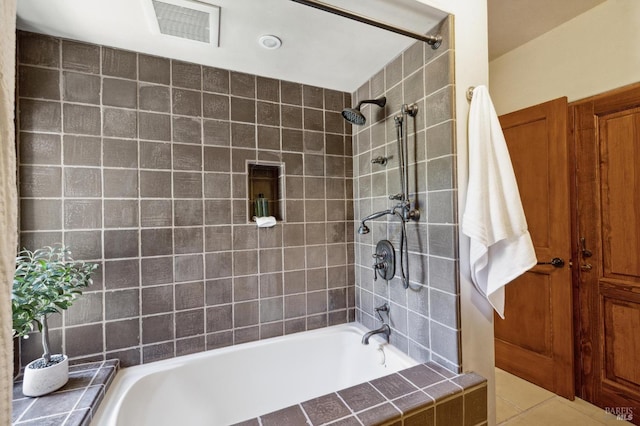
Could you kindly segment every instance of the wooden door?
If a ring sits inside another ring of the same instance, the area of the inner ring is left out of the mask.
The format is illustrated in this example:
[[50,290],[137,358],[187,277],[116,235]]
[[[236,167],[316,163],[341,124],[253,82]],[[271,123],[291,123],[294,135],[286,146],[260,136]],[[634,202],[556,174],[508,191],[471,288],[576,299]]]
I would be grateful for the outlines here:
[[502,116],[500,120],[511,157],[530,232],[539,262],[550,262],[554,257],[564,260],[564,266],[538,265],[505,287],[505,321],[495,315],[495,344],[496,366],[567,398],[574,398],[574,388],[572,308],[572,293],[570,264],[571,250],[571,226],[567,131],[567,98],[561,98]]
[[576,183],[576,286],[580,353],[576,358],[579,363],[578,395],[626,420],[640,424],[640,86],[636,85],[571,105],[571,113],[575,121]]

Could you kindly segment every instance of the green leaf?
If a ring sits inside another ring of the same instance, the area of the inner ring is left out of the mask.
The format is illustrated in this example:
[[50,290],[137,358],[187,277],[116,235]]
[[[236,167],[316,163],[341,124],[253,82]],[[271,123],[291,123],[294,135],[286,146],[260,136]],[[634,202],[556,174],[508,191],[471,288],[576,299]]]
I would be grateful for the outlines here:
[[82,294],[82,290],[92,283],[91,274],[98,268],[98,264],[72,260],[70,250],[62,245],[57,245],[53,247],[46,247],[32,251],[24,249],[17,255],[11,296],[13,320],[13,336],[23,336],[32,331],[35,323],[40,331],[43,326],[40,320],[43,316],[67,309]]

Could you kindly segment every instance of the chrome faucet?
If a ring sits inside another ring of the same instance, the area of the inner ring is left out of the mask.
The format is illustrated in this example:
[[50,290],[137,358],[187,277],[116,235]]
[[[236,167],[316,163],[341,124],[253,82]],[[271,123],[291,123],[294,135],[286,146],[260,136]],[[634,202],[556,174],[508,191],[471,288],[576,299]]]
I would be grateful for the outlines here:
[[390,326],[385,321],[380,312],[387,312],[388,316],[389,307],[387,303],[384,304],[375,308],[374,307],[375,311],[379,318],[383,323],[381,327],[375,330],[370,331],[364,334],[362,340],[362,344],[367,345],[369,344],[369,340],[373,335],[380,334],[384,334],[388,343],[391,332]]
[[389,325],[385,323],[379,328],[375,330],[370,331],[365,334],[362,339],[362,344],[367,345],[369,344],[369,341],[370,337],[376,334],[384,334],[386,338],[386,341],[389,342],[389,338],[391,331]]

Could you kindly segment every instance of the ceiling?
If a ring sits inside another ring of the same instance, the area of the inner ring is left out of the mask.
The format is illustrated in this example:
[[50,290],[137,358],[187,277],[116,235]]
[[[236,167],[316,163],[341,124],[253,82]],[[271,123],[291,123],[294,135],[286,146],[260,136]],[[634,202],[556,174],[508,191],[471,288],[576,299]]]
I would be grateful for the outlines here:
[[[155,20],[150,0],[19,0],[18,5],[18,28],[25,30],[197,63],[317,86],[352,92],[415,41],[414,40],[296,3],[290,0],[200,0],[200,2],[220,6],[219,48],[209,44],[154,33]],[[606,0],[488,0],[489,55],[492,60]],[[415,0],[324,0],[324,2],[419,33],[426,33],[440,22],[447,14]],[[271,33],[282,39],[282,47],[276,50],[263,49],[258,43],[258,37]]]
[[490,61],[527,42],[547,32],[561,24],[607,0],[488,0],[489,56]]
[[[199,2],[220,5],[220,47],[215,47],[209,44],[153,33],[151,25],[155,22],[151,0],[19,0],[18,5],[18,28],[30,31],[125,49],[269,77],[352,92],[415,41],[411,39],[287,0],[202,0]],[[327,3],[423,34],[438,24],[447,14],[414,0],[323,0]],[[263,49],[258,43],[259,36],[272,33],[282,39],[282,47],[276,50]]]

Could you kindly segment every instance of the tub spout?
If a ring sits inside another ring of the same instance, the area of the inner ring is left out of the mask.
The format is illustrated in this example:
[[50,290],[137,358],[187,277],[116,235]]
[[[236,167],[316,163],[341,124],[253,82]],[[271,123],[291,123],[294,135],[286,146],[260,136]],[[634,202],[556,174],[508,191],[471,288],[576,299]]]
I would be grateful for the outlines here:
[[386,341],[389,342],[389,338],[391,331],[391,330],[388,324],[383,324],[381,327],[375,330],[370,331],[365,334],[362,339],[362,344],[367,345],[369,344],[369,341],[370,337],[376,334],[384,334],[386,338]]

